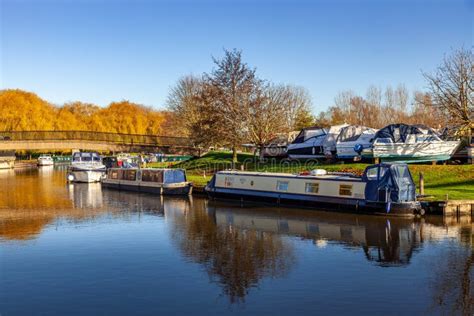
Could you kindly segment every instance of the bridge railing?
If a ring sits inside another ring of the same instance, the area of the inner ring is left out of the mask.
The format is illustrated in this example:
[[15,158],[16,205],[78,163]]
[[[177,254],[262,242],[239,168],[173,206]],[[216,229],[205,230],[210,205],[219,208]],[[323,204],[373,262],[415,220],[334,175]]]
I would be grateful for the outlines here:
[[103,142],[130,145],[168,146],[193,147],[193,145],[190,139],[185,137],[159,136],[150,135],[130,134],[86,131],[0,131],[0,140],[21,141],[69,141],[73,140],[82,141],[88,141]]

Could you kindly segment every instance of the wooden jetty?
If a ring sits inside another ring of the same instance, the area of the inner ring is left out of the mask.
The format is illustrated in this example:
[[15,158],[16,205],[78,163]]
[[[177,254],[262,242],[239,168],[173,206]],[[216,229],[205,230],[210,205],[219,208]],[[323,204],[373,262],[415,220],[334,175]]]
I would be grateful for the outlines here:
[[474,200],[447,200],[445,201],[422,201],[421,204],[427,215],[433,214],[433,215],[456,216],[474,215]]

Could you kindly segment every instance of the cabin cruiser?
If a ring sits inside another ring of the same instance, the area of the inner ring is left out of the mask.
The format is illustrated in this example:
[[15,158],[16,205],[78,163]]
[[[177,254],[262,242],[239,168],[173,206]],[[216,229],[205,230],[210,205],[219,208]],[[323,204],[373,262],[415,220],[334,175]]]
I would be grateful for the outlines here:
[[424,214],[420,204],[416,199],[416,188],[409,170],[406,164],[388,164],[384,163],[368,166],[361,177],[352,174],[328,173],[324,170],[314,170],[310,173],[296,174],[231,171],[223,171],[217,172],[204,189],[211,198],[236,199],[242,201],[263,201],[300,206],[320,207],[344,211],[352,209],[358,212],[364,212],[388,215],[413,216],[417,214]]
[[153,193],[163,195],[188,195],[192,193],[192,183],[187,182],[185,170],[181,169],[149,168],[110,168],[107,172],[107,176],[102,182],[103,187],[112,188],[133,191]]
[[297,137],[294,139],[292,143],[288,145],[287,153],[290,158],[298,159],[301,158],[318,158],[324,157],[324,152],[323,143],[327,134],[327,129],[319,127],[309,127],[301,130]]
[[329,129],[325,138],[323,142],[323,148],[325,157],[330,158],[335,158],[336,156],[337,150],[336,146],[337,142],[337,138],[341,131],[343,129],[349,126],[348,124],[341,124],[343,125],[339,125],[331,126]]
[[313,127],[303,129],[293,141],[292,143],[288,145],[287,153],[289,157],[294,159],[317,158],[326,158],[335,157],[336,153],[336,139],[342,128],[348,126],[346,123],[341,125],[336,125],[329,128]]
[[353,159],[359,157],[361,153],[364,148],[371,148],[374,137],[377,130],[372,128],[358,125],[349,125],[341,129],[336,141],[336,147],[337,157],[340,159]]
[[106,171],[106,167],[102,162],[102,160],[98,153],[94,152],[77,152],[73,154],[73,155],[71,164],[68,169],[67,180],[73,182],[85,182],[89,183],[94,182],[99,182],[104,176]]
[[383,161],[414,162],[443,161],[449,160],[456,150],[460,143],[459,141],[445,141],[440,138],[435,131],[428,127],[421,125],[391,124],[381,129],[374,135],[374,139],[371,148],[362,149],[362,157],[369,158],[379,158]]
[[51,155],[40,155],[37,160],[37,165],[40,166],[50,166],[54,165],[54,161]]

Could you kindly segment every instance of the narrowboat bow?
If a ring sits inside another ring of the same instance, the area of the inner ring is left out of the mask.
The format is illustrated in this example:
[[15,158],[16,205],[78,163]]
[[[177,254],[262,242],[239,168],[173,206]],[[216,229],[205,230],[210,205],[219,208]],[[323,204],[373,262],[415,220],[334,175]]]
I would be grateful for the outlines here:
[[314,170],[308,174],[262,173],[256,172],[222,171],[216,173],[206,186],[205,190],[211,198],[237,199],[243,201],[259,201],[301,206],[303,205],[327,209],[345,211],[351,211],[388,215],[411,216],[418,214],[423,214],[420,203],[416,201],[416,188],[409,170],[406,164],[395,163],[391,164],[382,163],[367,167],[362,176],[358,176],[350,174],[328,173],[324,170]]

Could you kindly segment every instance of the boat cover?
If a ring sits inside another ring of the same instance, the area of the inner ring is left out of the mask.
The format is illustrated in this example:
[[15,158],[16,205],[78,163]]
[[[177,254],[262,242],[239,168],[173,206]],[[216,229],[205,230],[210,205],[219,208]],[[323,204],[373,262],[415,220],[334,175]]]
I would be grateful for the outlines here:
[[299,143],[303,143],[307,140],[313,137],[317,137],[325,135],[328,132],[323,128],[319,127],[315,126],[316,127],[311,127],[303,129],[301,131],[292,143],[295,144]]
[[424,128],[420,126],[403,124],[391,124],[381,129],[375,134],[374,139],[383,138],[387,138],[391,139],[395,143],[405,143],[409,135],[418,134],[424,134],[435,135],[432,129],[425,127]]
[[338,142],[347,142],[356,141],[359,137],[359,136],[365,132],[375,134],[376,130],[372,128],[364,126],[356,125],[350,125],[341,129],[341,130],[337,139]]
[[164,179],[163,183],[179,183],[184,182],[186,181],[185,177],[185,173],[184,170],[180,169],[169,169],[171,170],[166,170],[164,173]]
[[416,188],[407,165],[405,164],[379,164],[377,165],[369,166],[364,173],[364,180],[366,181],[365,198],[369,201],[377,201],[384,202],[386,201],[380,201],[380,192],[385,191],[389,193],[389,200],[385,202],[392,202],[415,201],[416,199]]
[[331,126],[322,144],[324,148],[325,154],[331,154],[331,151],[335,151],[336,149],[336,140],[341,130],[342,129],[350,125],[346,124],[341,124],[343,125],[339,125]]

